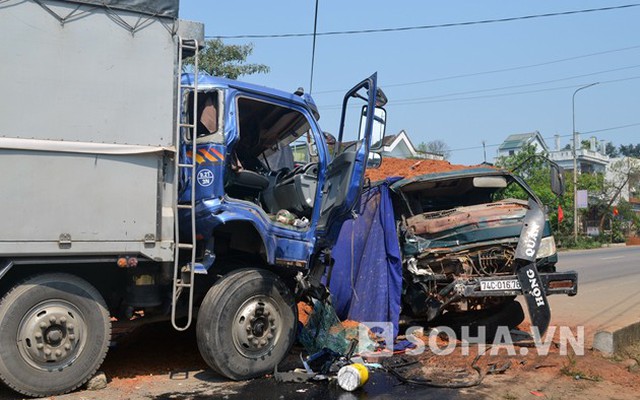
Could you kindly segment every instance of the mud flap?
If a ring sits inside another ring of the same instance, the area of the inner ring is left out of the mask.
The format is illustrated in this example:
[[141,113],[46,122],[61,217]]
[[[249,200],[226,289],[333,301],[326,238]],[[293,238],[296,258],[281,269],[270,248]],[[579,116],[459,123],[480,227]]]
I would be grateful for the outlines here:
[[532,326],[536,326],[541,337],[545,333],[550,323],[551,313],[542,282],[538,273],[536,265],[536,258],[542,237],[543,229],[545,221],[545,216],[539,204],[534,199],[529,199],[529,208],[523,222],[523,226],[516,251],[516,257],[518,264],[516,268],[516,274],[520,283],[526,302]]
[[516,273],[522,289],[526,302],[532,326],[536,326],[541,337],[544,335],[549,325],[551,317],[550,309],[542,283],[535,263],[531,263],[517,268]]

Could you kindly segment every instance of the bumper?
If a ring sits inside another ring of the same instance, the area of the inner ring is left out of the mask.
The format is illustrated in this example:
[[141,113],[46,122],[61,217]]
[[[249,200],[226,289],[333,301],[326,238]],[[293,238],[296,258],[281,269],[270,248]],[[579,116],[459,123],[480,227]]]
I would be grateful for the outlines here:
[[[455,291],[459,293],[462,297],[474,298],[481,297],[493,297],[512,296],[523,295],[522,289],[499,289],[500,287],[509,286],[509,284],[499,284],[499,282],[518,282],[517,275],[506,275],[498,277],[462,278],[457,279],[454,284]],[[577,295],[578,285],[578,274],[574,271],[566,271],[568,272],[539,273],[546,295],[561,294],[572,296]],[[496,289],[487,290],[486,287],[491,287]]]

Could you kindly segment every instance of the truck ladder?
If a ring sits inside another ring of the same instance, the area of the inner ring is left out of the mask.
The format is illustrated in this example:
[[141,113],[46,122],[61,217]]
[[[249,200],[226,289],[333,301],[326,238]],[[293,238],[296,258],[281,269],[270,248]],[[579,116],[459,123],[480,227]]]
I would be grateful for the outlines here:
[[[173,283],[171,310],[171,321],[174,328],[179,331],[184,331],[191,325],[193,313],[194,283],[194,276],[196,253],[195,199],[196,195],[196,139],[198,83],[198,42],[194,40],[185,40],[178,36],[178,86],[177,91],[179,100],[176,106],[176,132],[175,139],[176,153],[174,162],[175,184],[179,185],[181,172],[188,171],[190,178],[187,183],[190,189],[190,198],[187,204],[178,204],[178,189],[176,188],[174,203],[175,237]],[[194,64],[193,82],[189,84],[183,84],[181,79],[184,49],[193,52]],[[184,325],[177,325],[177,303],[183,291],[188,292],[188,303],[187,320]],[[187,241],[180,241],[180,227],[184,228],[180,223],[179,210],[190,210],[190,223],[191,238]],[[192,91],[192,106],[193,114],[191,123],[187,120],[183,122],[182,113],[182,98],[184,91]],[[186,131],[190,132],[190,142],[191,162],[180,161],[180,145],[183,135]],[[182,267],[180,260],[181,251],[190,252],[190,262]]]

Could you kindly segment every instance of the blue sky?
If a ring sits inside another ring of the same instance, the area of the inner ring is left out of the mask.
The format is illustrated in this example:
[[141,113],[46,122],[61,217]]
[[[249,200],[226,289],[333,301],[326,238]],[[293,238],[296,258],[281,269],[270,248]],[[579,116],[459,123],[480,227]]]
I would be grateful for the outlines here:
[[[313,93],[321,114],[320,124],[325,131],[335,132],[339,122],[339,106],[344,92],[363,78],[376,71],[389,100],[387,107],[387,135],[404,129],[415,144],[440,139],[452,149],[450,162],[463,164],[475,164],[483,161],[482,141],[486,141],[488,161],[493,159],[498,145],[510,134],[538,130],[552,148],[555,134],[570,135],[572,127],[572,94],[578,87],[595,82],[602,82],[576,95],[576,130],[580,132],[603,131],[590,134],[615,144],[640,143],[640,6],[625,9],[488,24],[397,32],[326,36],[317,37]],[[439,1],[319,0],[318,32],[406,27],[494,19],[632,4],[632,1],[457,1]],[[211,1],[181,0],[181,18],[204,22],[206,36],[258,34],[308,33],[313,31],[315,0],[251,1]],[[271,73],[241,77],[247,81],[291,91],[301,86],[309,91],[312,37],[297,38],[225,39],[228,44],[254,43],[255,49],[249,61],[268,64]],[[568,143],[569,137],[562,137],[562,146]],[[636,125],[618,129],[608,129],[627,125]],[[511,71],[486,73],[506,69]]]

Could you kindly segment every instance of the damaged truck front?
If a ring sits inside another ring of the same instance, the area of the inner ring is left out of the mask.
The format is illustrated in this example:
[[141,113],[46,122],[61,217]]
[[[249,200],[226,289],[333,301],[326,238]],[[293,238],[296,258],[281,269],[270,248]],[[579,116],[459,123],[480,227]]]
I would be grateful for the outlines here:
[[[497,315],[503,311],[513,314],[514,306],[520,316],[512,324],[520,323],[523,316],[520,306],[514,300],[516,296],[524,293],[533,325],[543,333],[549,324],[550,312],[545,296],[551,294],[577,295],[577,274],[573,272],[556,272],[557,255],[555,242],[548,219],[542,211],[543,205],[537,196],[522,179],[506,171],[492,168],[475,168],[420,176],[401,180],[390,186],[395,195],[394,203],[403,261],[403,309],[418,317],[431,321],[443,315],[473,315],[460,312],[485,310],[490,315]],[[552,167],[552,189],[558,195],[563,192],[561,172]]]
[[[219,374],[230,379],[248,379],[271,373],[292,346],[297,332],[296,299],[326,295],[319,278],[331,261],[331,251],[344,220],[349,219],[362,191],[365,169],[384,133],[384,97],[374,72],[345,94],[337,137],[330,144],[318,122],[319,114],[312,97],[300,89],[293,93],[198,73],[199,51],[204,39],[204,25],[178,19],[178,0],[55,0],[33,1],[0,1],[0,45],[6,57],[0,65],[0,222],[0,382],[29,397],[65,394],[83,385],[99,368],[109,349],[112,329],[131,329],[147,322],[170,321],[176,330],[185,330],[195,321],[197,344],[204,360]],[[185,58],[193,57],[192,74],[182,74]]]

